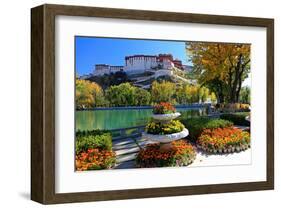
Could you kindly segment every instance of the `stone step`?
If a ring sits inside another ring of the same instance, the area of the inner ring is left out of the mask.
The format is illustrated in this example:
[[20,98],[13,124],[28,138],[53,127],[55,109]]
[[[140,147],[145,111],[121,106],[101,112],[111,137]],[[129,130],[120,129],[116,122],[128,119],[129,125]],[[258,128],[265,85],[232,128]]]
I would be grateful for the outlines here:
[[117,156],[128,154],[133,153],[139,152],[140,148],[136,146],[134,147],[121,149],[116,151],[115,152]]
[[116,169],[124,169],[135,168],[136,166],[135,165],[135,161],[133,160],[129,160],[131,161],[127,161],[116,165],[115,168]]
[[139,133],[135,133],[130,135],[124,136],[117,136],[112,138],[113,143],[115,141],[119,141],[124,139],[133,138],[137,138],[141,136],[141,134]]
[[115,140],[117,141],[112,141],[113,147],[115,146],[119,146],[128,144],[135,143],[134,139],[130,138],[124,138],[126,139]]
[[133,143],[130,143],[122,145],[115,145],[113,146],[113,150],[116,151],[129,148],[138,147],[136,143],[135,142],[131,142]]
[[134,160],[136,158],[136,154],[138,153],[130,153],[132,154],[121,155],[117,156],[116,160],[117,164],[118,164],[128,161]]
[[[138,146],[135,142],[130,143],[121,145],[116,145],[116,143],[113,147],[114,152],[115,151],[123,149],[131,148],[135,147],[139,147]],[[141,145],[142,149],[145,145],[152,143],[152,142],[146,140],[144,141],[140,141],[136,142],[139,144],[140,147]]]
[[138,138],[126,138],[115,140],[113,140],[113,146],[117,146],[133,143],[135,143],[135,140],[139,142],[141,142],[147,140],[140,137],[136,137]]

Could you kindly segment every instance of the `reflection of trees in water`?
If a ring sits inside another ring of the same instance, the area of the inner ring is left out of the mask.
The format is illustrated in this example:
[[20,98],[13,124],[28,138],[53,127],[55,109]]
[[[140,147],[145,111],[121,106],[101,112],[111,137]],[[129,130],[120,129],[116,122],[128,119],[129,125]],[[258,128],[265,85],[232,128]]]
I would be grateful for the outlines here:
[[178,109],[178,110],[181,114],[181,119],[183,119],[199,116],[206,115],[206,109],[200,108],[202,109],[187,109],[189,110],[183,109]]
[[[109,129],[124,128],[134,126],[145,125],[149,121],[151,117],[152,111],[151,109],[136,109],[132,110],[106,110],[84,111],[76,111],[76,129],[84,130],[101,129]],[[205,109],[187,109],[179,108],[178,111],[182,113],[181,117],[182,119],[203,115],[207,114]]]

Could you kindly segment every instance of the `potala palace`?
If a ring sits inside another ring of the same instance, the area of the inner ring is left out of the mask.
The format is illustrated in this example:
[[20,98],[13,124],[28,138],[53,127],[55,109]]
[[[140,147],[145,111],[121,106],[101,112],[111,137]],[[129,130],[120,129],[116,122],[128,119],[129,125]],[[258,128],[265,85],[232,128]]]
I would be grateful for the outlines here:
[[152,55],[140,55],[126,56],[125,59],[125,65],[123,66],[113,66],[106,64],[96,64],[92,74],[95,76],[101,76],[107,74],[114,73],[119,71],[123,71],[125,72],[129,75],[134,74],[138,74],[143,73],[147,71],[155,71],[162,70],[162,74],[165,70],[166,74],[167,74],[175,68],[179,70],[185,71],[189,71],[192,67],[185,65],[183,65],[181,60],[176,59],[175,60],[171,54],[160,54],[156,56]]

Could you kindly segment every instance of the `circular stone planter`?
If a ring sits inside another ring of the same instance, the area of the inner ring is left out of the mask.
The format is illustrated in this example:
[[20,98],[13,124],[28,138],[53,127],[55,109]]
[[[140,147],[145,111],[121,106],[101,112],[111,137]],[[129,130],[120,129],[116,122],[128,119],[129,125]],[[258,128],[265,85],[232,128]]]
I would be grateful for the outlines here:
[[152,117],[153,119],[161,121],[167,121],[172,120],[180,116],[181,114],[178,112],[174,113],[166,114],[153,114]]
[[218,153],[230,153],[239,152],[247,150],[251,146],[250,143],[248,144],[246,144],[238,146],[233,146],[220,149],[217,149],[205,148],[200,145],[196,146],[199,148],[207,152],[215,154]]
[[185,127],[183,130],[183,131],[177,133],[162,135],[157,135],[145,133],[143,133],[143,137],[147,139],[148,140],[156,142],[165,143],[170,143],[170,142],[184,138],[187,136],[188,136],[189,132]]

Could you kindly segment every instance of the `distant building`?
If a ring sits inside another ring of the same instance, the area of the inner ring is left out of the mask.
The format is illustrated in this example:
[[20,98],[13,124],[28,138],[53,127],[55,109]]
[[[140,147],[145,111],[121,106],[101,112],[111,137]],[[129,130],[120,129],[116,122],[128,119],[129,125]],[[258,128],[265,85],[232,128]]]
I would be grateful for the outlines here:
[[158,56],[150,55],[140,55],[126,56],[125,59],[125,66],[112,66],[105,64],[99,64],[95,65],[95,68],[92,75],[99,76],[106,74],[114,73],[118,71],[123,71],[127,73],[128,74],[135,74],[142,73],[149,70],[156,69],[162,69],[171,70],[175,67],[179,68],[180,69],[185,70],[185,66],[183,64],[182,66],[182,61],[177,59],[174,60],[172,55],[170,54],[159,54]]
[[157,56],[145,55],[134,55],[132,56],[126,56],[125,58],[125,62],[124,71],[129,74],[141,73],[147,70],[157,67],[158,63],[157,60]]

